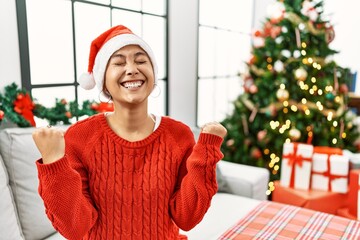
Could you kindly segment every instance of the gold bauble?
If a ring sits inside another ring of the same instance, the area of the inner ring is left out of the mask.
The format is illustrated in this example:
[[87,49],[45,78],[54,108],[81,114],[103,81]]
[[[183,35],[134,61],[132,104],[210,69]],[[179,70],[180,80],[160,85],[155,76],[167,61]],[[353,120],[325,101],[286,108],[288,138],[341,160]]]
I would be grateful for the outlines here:
[[301,135],[301,133],[298,129],[294,128],[291,128],[293,129],[290,129],[289,134],[289,136],[292,141],[296,141],[300,139]]
[[288,100],[289,96],[289,92],[285,89],[281,89],[281,88],[277,90],[276,95],[279,101],[284,102],[282,101]]
[[308,75],[307,71],[303,68],[299,68],[295,70],[294,75],[296,80],[301,81],[305,81]]

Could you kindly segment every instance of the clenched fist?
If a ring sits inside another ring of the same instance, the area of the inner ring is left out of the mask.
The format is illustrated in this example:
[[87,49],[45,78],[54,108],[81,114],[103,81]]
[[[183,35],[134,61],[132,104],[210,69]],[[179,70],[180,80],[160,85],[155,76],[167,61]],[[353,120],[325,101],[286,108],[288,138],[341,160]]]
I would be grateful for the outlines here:
[[224,138],[226,136],[227,132],[226,128],[219,123],[217,122],[209,122],[211,123],[207,123],[201,127],[201,132],[206,133],[213,134],[218,136],[222,138]]
[[37,147],[42,157],[43,163],[47,164],[55,162],[64,156],[65,152],[65,147],[64,132],[61,130],[54,127],[48,126],[49,127],[39,128],[33,132],[32,136]]

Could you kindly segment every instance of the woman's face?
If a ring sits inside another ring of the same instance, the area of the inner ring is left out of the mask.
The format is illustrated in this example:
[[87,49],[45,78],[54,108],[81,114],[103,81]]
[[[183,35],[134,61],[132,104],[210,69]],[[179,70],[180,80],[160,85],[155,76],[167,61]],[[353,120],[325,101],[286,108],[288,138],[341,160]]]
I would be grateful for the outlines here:
[[137,45],[128,45],[118,50],[110,57],[105,75],[105,87],[112,97],[112,101],[124,104],[139,104],[145,102],[152,91],[154,87],[154,73],[151,61],[146,52],[142,48]]

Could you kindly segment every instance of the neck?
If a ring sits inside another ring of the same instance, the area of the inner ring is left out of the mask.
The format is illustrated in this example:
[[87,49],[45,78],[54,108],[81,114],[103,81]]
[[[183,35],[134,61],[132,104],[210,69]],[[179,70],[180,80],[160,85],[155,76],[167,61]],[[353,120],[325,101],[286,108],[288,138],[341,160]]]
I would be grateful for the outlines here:
[[125,109],[117,110],[115,106],[114,112],[108,115],[108,122],[113,131],[123,138],[130,141],[136,141],[144,139],[152,133],[154,128],[154,121],[148,113],[147,109]]

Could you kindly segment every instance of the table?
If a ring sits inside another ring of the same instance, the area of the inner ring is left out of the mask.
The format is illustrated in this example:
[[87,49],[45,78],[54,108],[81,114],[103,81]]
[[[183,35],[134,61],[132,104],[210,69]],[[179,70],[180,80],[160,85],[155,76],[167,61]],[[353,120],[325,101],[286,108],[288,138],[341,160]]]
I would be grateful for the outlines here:
[[270,201],[263,201],[251,211],[236,224],[224,233],[218,240],[235,240],[262,239],[267,240],[274,239],[278,240],[313,239],[335,240],[342,239],[347,240],[360,239],[360,221],[352,220],[334,215],[294,206]]

